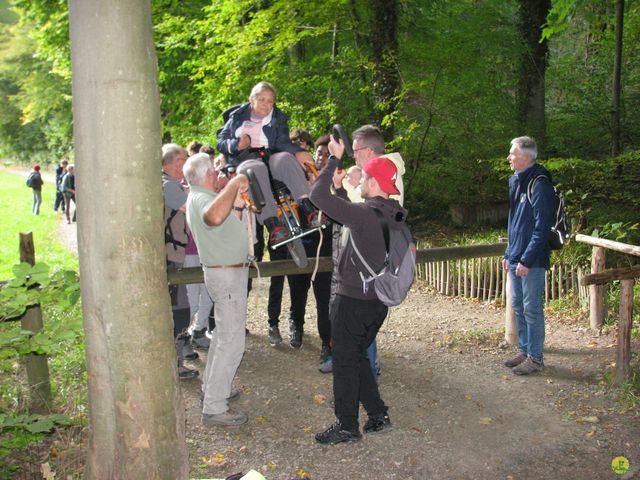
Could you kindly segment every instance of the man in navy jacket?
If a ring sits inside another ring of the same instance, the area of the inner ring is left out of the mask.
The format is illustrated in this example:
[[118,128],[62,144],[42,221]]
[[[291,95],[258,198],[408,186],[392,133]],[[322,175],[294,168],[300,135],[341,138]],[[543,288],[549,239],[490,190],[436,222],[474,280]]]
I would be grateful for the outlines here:
[[545,334],[544,307],[545,273],[549,266],[550,251],[548,241],[550,229],[553,223],[555,198],[550,173],[544,168],[536,163],[537,153],[537,145],[533,139],[525,136],[512,139],[508,160],[515,173],[509,180],[509,195],[510,207],[508,223],[508,243],[503,262],[503,268],[509,272],[512,288],[512,303],[515,311],[518,336],[518,353],[504,362],[515,374],[524,375],[540,371],[543,367],[543,350]]

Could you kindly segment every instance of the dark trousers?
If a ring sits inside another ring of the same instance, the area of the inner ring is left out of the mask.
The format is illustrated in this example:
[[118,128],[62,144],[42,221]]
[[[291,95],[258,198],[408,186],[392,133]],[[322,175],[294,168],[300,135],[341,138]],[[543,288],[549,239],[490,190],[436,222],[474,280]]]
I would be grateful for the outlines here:
[[[318,272],[313,283],[311,279],[312,274],[293,275],[288,277],[291,297],[290,319],[295,325],[297,330],[302,331],[303,327],[309,288],[312,286],[316,303],[317,324],[318,332],[324,346],[328,346],[331,339],[331,325],[329,315],[329,309],[331,293],[332,272]],[[320,240],[319,234],[314,234],[303,238],[303,243],[307,257],[311,263],[318,252],[317,248]],[[320,256],[332,256],[330,228],[324,231],[322,246],[319,251]]]
[[331,326],[332,330],[333,380],[335,403],[335,415],[346,429],[353,431],[358,430],[358,415],[359,403],[362,403],[369,417],[386,413],[387,408],[380,396],[367,355],[367,349],[375,338],[388,313],[388,308],[378,300],[363,300],[337,295],[332,306]]
[[61,206],[61,210],[64,212],[66,207],[64,197],[62,193],[58,190],[57,189],[54,204],[54,211],[57,211]]
[[[284,285],[285,276],[272,276],[270,282],[268,304],[268,322],[270,326],[278,326],[281,312],[281,308],[282,296]],[[275,250],[269,248],[269,254],[270,260],[281,260],[289,258],[288,252],[286,246],[283,246]]]

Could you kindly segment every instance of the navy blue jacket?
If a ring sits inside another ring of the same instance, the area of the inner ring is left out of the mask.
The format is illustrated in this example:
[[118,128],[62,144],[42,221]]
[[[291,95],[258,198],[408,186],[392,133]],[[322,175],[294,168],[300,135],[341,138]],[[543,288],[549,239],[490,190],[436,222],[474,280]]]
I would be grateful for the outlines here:
[[527,197],[528,184],[538,175],[544,175],[551,179],[550,173],[542,166],[535,163],[530,167],[513,175],[509,180],[509,196],[510,206],[508,224],[508,245],[505,252],[505,258],[513,265],[520,263],[528,268],[549,268],[550,249],[548,243],[549,234],[555,215],[555,195],[551,181],[540,179],[535,183],[531,195],[531,203]]
[[[226,156],[229,163],[238,164],[236,157],[239,153],[237,146],[238,146],[239,139],[235,137],[236,130],[242,125],[244,121],[249,120],[251,115],[250,104],[247,103],[242,105],[232,112],[224,126],[217,134],[217,147],[220,152]],[[289,132],[288,119],[284,113],[276,107],[273,107],[272,116],[269,123],[263,126],[263,131],[268,141],[268,149],[275,153],[280,152],[288,152],[294,155],[298,152],[303,151],[303,149],[289,140]]]

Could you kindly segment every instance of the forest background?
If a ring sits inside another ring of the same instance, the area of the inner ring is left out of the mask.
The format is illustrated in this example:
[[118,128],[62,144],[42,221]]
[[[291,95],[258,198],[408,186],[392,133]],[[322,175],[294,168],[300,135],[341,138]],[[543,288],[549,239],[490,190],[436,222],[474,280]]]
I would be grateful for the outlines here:
[[[523,0],[268,0],[192,1],[152,0],[152,8],[159,69],[164,140],[185,144],[194,139],[215,144],[215,132],[222,124],[221,111],[247,99],[251,86],[260,80],[269,80],[278,88],[278,105],[290,118],[290,126],[308,128],[314,137],[327,133],[339,121],[350,131],[367,122],[382,126],[390,149],[400,151],[405,158],[408,205],[414,219],[446,219],[451,205],[489,205],[505,201],[508,166],[505,159],[511,138],[529,133],[539,141],[543,160],[565,192],[576,230],[590,232],[620,224],[633,232],[638,209],[640,122],[640,2],[633,0],[560,0],[556,2]],[[71,78],[67,3],[63,0],[2,0],[4,21],[0,28],[0,156],[19,162],[53,164],[63,158],[73,159]]]

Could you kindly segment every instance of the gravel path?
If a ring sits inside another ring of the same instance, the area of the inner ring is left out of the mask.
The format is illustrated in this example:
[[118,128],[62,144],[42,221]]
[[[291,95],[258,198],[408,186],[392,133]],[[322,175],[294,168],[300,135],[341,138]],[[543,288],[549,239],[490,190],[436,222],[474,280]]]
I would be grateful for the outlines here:
[[[187,434],[192,478],[222,478],[241,471],[258,470],[269,479],[309,478],[314,480],[371,479],[570,479],[616,478],[611,469],[611,459],[622,454],[630,461],[631,469],[624,478],[640,478],[640,414],[638,408],[622,413],[603,375],[615,358],[615,332],[596,335],[589,331],[587,318],[578,323],[553,318],[547,320],[546,367],[544,373],[526,378],[516,377],[500,363],[510,352],[502,341],[503,310],[499,307],[440,296],[418,282],[405,303],[393,310],[377,337],[382,366],[381,393],[389,407],[394,430],[381,435],[367,435],[360,443],[325,447],[314,443],[313,434],[333,422],[332,377],[317,371],[320,342],[315,327],[315,307],[310,299],[303,348],[295,351],[287,346],[286,319],[280,324],[286,342],[276,349],[268,346],[266,304],[268,278],[256,283],[249,300],[247,348],[235,384],[243,393],[233,408],[249,413],[250,423],[237,429],[203,427],[200,422],[199,380],[182,382],[187,419]],[[60,239],[73,251],[77,252],[76,224],[60,223]],[[190,364],[202,370],[207,355],[200,351],[201,358]],[[632,349],[637,352],[640,346],[636,338]],[[289,309],[285,299],[283,313]]]

